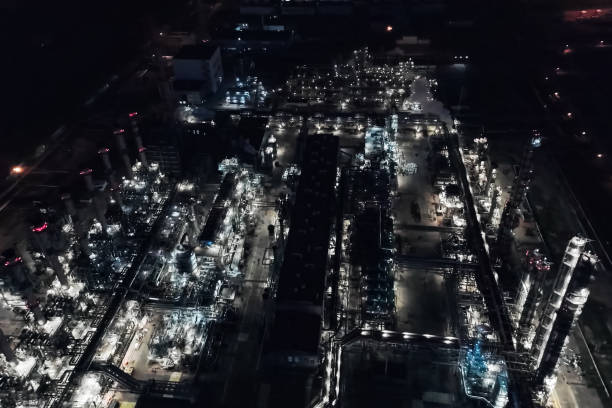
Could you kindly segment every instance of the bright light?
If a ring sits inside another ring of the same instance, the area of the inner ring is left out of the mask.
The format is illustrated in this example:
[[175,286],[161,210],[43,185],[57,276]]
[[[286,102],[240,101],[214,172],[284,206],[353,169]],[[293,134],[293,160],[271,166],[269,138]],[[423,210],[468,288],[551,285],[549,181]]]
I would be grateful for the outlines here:
[[32,232],[41,232],[47,229],[48,228],[48,224],[49,223],[45,222],[40,226],[36,227],[32,227]]
[[599,153],[595,156],[598,158],[603,158],[603,154],[601,153]]
[[388,32],[391,32],[393,29],[394,28],[390,25],[389,24],[386,28],[387,33]]
[[16,166],[12,167],[11,172],[11,174],[15,175],[22,174],[24,172],[24,168],[23,167],[18,165],[19,166]]

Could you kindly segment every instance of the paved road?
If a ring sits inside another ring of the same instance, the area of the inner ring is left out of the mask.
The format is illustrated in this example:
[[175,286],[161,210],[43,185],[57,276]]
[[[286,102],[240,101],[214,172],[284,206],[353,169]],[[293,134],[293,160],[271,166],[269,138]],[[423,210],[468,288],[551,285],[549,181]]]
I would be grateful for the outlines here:
[[[273,300],[263,300],[263,292],[271,273],[271,265],[266,259],[272,251],[270,238],[268,232],[268,225],[275,222],[276,210],[269,208],[261,208],[255,232],[251,242],[252,252],[246,264],[245,278],[240,289],[240,296],[235,300],[234,305],[238,310],[240,318],[234,330],[230,335],[228,341],[231,346],[229,351],[222,358],[226,375],[220,399],[221,406],[226,407],[243,406],[246,396],[250,395],[252,400],[256,396],[258,384],[256,379],[262,351],[264,331],[266,303]],[[268,197],[266,201],[272,198]]]
[[[268,279],[271,275],[272,265],[264,258],[269,258],[272,250],[267,226],[275,223],[277,214],[274,207],[264,205],[256,207],[258,221],[251,243],[252,252],[247,262],[240,296],[233,304],[239,308],[239,319],[233,331],[229,333],[226,341],[229,347],[220,357],[219,362],[225,378],[220,391],[219,404],[223,407],[244,407],[246,403],[254,404],[260,391],[260,384],[257,379],[263,348],[263,342],[266,328],[265,324],[266,308],[271,306],[272,298],[264,300],[262,296]],[[284,188],[281,178],[283,171],[295,158],[296,140],[300,128],[288,128],[283,131],[268,131],[264,137],[268,137],[268,133],[274,133],[278,143],[278,155],[277,159],[281,166],[274,169],[270,187],[258,201],[262,203],[274,203]]]

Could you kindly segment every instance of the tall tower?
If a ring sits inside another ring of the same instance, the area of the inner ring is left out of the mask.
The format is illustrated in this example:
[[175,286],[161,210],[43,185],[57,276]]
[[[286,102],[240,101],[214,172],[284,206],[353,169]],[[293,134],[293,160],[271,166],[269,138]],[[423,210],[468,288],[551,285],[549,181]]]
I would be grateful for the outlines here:
[[588,286],[593,276],[596,264],[598,263],[598,258],[593,254],[586,252],[581,255],[577,265],[572,275],[567,292],[562,302],[545,347],[543,351],[541,359],[536,375],[536,380],[539,385],[545,386],[545,391],[548,396],[556,381],[556,370],[558,361],[569,334],[576,320],[581,313],[590,293]]
[[515,310],[517,334],[517,338],[519,342],[524,344],[525,348],[529,348],[530,342],[535,334],[534,318],[542,300],[545,278],[551,267],[551,264],[540,250],[535,249],[526,251],[525,258],[525,269],[520,282],[515,303]]
[[147,168],[148,164],[146,156],[146,149],[143,144],[142,138],[139,130],[137,118],[139,113],[135,112],[132,112],[128,114],[130,122],[133,136],[136,144],[138,156],[140,161],[145,168]]
[[115,135],[117,143],[126,172],[126,176],[129,180],[133,178],[133,174],[131,161],[128,152],[127,146],[124,135],[125,132],[124,129],[118,129],[113,132],[114,136]]
[[518,226],[519,220],[519,209],[526,195],[530,185],[533,171],[533,156],[535,149],[540,146],[542,140],[539,132],[534,131],[534,135],[524,149],[519,170],[513,182],[509,199],[506,204],[503,211],[497,240],[497,249],[499,254],[505,254],[509,252],[510,247],[513,237],[513,230]]
[[93,180],[93,170],[89,168],[80,171],[79,175],[83,176],[88,193],[93,201],[94,209],[98,222],[102,225],[102,229],[104,233],[107,233],[108,223],[105,215],[106,209],[105,199],[96,192],[95,186]]
[[[585,250],[587,239],[580,236],[575,236],[569,242],[564,254],[563,259],[558,271],[549,297],[547,303],[544,308],[533,342],[531,351],[535,364],[535,369],[539,368],[553,331],[558,314],[567,291],[575,269]],[[556,337],[551,338],[554,341]]]

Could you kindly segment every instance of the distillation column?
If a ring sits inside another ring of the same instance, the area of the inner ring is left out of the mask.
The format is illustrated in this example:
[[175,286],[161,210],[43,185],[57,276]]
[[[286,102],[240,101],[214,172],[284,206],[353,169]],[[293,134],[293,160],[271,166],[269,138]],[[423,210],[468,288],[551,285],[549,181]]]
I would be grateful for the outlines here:
[[575,236],[570,241],[565,251],[561,265],[560,265],[549,297],[540,320],[540,324],[537,329],[532,346],[532,356],[534,360],[535,368],[539,368],[546,347],[549,340],[561,305],[565,296],[575,268],[585,249],[587,242],[586,238],[579,236]]
[[598,259],[595,255],[587,252],[582,254],[572,276],[566,295],[563,300],[556,319],[552,327],[549,339],[543,352],[541,361],[536,374],[536,380],[538,385],[543,386],[546,396],[550,394],[556,382],[556,368],[567,339],[574,324],[581,313],[590,293],[588,286],[592,279]]
[[115,135],[119,149],[126,171],[126,177],[131,180],[133,177],[132,165],[129,156],[125,139],[124,134],[124,129],[118,129],[113,132],[114,136]]
[[551,264],[544,255],[537,249],[526,252],[526,269],[520,282],[517,297],[515,303],[515,311],[517,331],[517,341],[526,349],[530,348],[531,341],[535,335],[534,318],[541,304],[545,280],[548,272],[551,268]]

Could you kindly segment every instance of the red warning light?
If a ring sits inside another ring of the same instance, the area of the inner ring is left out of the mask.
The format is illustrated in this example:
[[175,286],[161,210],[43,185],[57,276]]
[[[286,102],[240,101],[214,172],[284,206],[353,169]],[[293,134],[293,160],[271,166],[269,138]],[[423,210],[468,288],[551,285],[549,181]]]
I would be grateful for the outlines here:
[[22,258],[18,256],[11,260],[7,260],[4,262],[4,266],[7,267],[11,265],[17,264],[18,263],[22,261]]
[[47,229],[48,225],[48,223],[47,222],[43,222],[45,223],[38,227],[32,227],[32,232],[41,232]]

